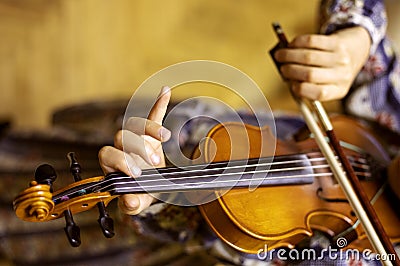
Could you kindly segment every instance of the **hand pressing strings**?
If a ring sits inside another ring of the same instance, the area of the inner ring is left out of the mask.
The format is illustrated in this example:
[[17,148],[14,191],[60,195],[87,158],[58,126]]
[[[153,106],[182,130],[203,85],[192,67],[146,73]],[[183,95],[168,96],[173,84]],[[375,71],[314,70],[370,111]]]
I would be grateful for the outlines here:
[[[129,118],[125,124],[124,129],[119,131],[114,138],[114,146],[105,146],[99,152],[99,159],[101,167],[106,174],[112,172],[121,171],[135,178],[141,175],[141,169],[145,169],[166,166],[161,143],[169,140],[171,133],[169,130],[162,126],[162,121],[165,115],[171,95],[171,91],[169,87],[163,87],[158,97],[147,118],[133,117]],[[127,194],[121,196],[118,203],[121,211],[127,214],[134,215],[139,213],[150,205],[154,199],[150,194]]]

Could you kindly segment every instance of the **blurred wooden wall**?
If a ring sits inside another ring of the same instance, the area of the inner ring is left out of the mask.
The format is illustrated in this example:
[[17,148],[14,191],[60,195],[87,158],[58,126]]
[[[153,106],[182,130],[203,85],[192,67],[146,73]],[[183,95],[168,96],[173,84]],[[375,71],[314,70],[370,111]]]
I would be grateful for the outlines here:
[[[280,21],[285,27],[289,36],[314,31],[317,14],[317,0],[298,1],[290,0],[205,0],[199,1],[187,0],[23,0],[0,0],[0,117],[10,116],[18,127],[44,127],[48,125],[51,112],[55,109],[67,105],[94,100],[103,100],[119,98],[130,98],[135,89],[148,77],[163,68],[179,62],[196,59],[203,59],[220,61],[238,68],[248,74],[262,89],[273,108],[289,109],[293,107],[291,100],[282,101],[288,94],[266,52],[276,43],[270,24],[274,21]],[[179,99],[190,96],[189,92],[173,96]],[[223,98],[224,93],[213,92],[215,96]]]

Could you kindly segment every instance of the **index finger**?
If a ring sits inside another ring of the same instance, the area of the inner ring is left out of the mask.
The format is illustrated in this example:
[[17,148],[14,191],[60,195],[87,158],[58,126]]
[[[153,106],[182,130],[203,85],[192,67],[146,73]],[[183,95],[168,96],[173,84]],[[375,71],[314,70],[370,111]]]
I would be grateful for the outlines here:
[[163,86],[159,94],[155,103],[149,113],[148,118],[148,119],[153,121],[159,124],[162,124],[162,121],[166,113],[167,108],[171,95],[171,89],[167,86]]

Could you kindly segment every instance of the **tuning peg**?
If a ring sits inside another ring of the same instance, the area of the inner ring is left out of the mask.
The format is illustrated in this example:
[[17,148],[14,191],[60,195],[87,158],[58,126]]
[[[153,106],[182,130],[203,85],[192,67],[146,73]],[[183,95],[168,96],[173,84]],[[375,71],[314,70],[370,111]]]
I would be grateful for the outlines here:
[[103,202],[98,202],[97,204],[99,211],[100,215],[98,221],[99,224],[105,237],[110,238],[114,236],[115,235],[114,230],[114,225],[113,220],[109,215],[106,210],[105,206]]
[[35,173],[35,181],[40,184],[45,184],[50,186],[50,192],[52,192],[52,183],[56,180],[57,176],[55,170],[51,165],[47,164],[43,164],[36,168]]
[[68,239],[71,245],[71,246],[76,247],[80,246],[81,242],[80,233],[80,229],[75,223],[73,219],[72,214],[70,210],[65,210],[64,213],[65,218],[66,222],[66,226],[64,229],[66,233]]
[[82,180],[81,175],[80,177],[81,171],[81,167],[79,163],[78,163],[76,159],[75,154],[74,152],[69,152],[67,156],[70,162],[70,171],[72,174],[74,178],[75,182]]

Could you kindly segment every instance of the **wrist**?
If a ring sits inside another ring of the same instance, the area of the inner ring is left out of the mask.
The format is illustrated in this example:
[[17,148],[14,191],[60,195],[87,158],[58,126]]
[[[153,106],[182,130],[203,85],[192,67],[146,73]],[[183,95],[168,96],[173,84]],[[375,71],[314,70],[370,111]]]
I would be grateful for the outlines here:
[[364,65],[368,59],[371,47],[371,38],[368,32],[365,28],[358,26],[353,27],[340,30],[334,33],[339,38],[339,42],[342,43],[343,47],[348,53],[350,57],[351,64],[354,76],[355,77]]

